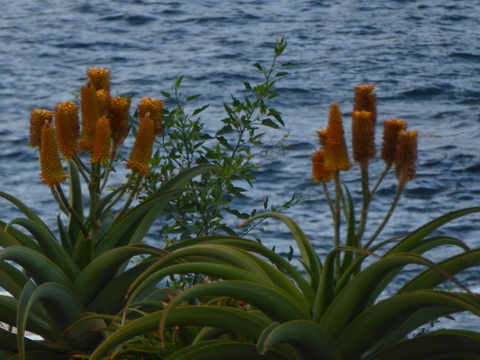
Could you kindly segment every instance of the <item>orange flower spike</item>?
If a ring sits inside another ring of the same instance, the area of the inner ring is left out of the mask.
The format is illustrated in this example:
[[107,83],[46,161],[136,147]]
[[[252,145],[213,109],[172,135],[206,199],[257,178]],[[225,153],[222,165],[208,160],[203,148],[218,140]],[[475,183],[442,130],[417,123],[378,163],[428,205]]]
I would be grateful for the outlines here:
[[157,136],[161,135],[163,129],[164,101],[146,97],[143,97],[138,107],[139,109],[139,117],[145,117],[150,113],[150,118],[154,120],[155,128],[155,135]]
[[366,84],[355,87],[354,106],[353,111],[365,111],[372,112],[373,116],[372,118],[374,123],[376,123],[377,117],[377,107],[376,103],[377,103],[376,95],[374,91],[375,84]]
[[149,170],[149,166],[153,149],[153,145],[155,138],[155,125],[153,120],[147,117],[141,118],[140,119],[137,136],[126,167],[134,171],[136,171],[143,176],[147,174]]
[[324,128],[316,132],[318,136],[319,143],[322,149],[323,148],[326,146],[327,138],[327,128]]
[[108,106],[108,117],[110,120],[110,124],[112,132],[113,152],[116,153],[118,149],[122,144],[128,134],[129,116],[130,103],[130,99],[122,97],[111,97]]
[[352,115],[352,148],[354,160],[360,164],[362,170],[366,170],[371,159],[374,159],[375,155],[375,125],[373,119],[373,113],[365,111],[355,111]]
[[65,159],[70,159],[78,152],[79,148],[77,142],[79,134],[78,107],[72,102],[61,102],[55,108],[55,116],[57,139],[59,149]]
[[94,67],[87,69],[87,74],[88,78],[91,82],[97,91],[102,89],[107,91],[108,93],[110,90],[110,83],[111,71],[106,69],[107,68],[97,68]]
[[41,131],[42,127],[46,124],[52,124],[53,114],[51,111],[39,109],[33,109],[31,113],[30,124],[30,141],[29,145],[33,147],[39,147],[41,144]]
[[393,163],[395,159],[395,154],[397,146],[397,140],[399,132],[406,130],[407,124],[405,120],[399,119],[390,120],[384,121],[384,126],[383,141],[381,153],[381,158],[385,161],[386,166],[390,167]]
[[110,158],[111,144],[111,134],[110,123],[109,119],[98,119],[96,125],[95,136],[92,149],[92,153],[91,162],[96,163],[104,164],[108,162]]
[[329,166],[325,163],[324,154],[324,150],[321,149],[314,152],[312,159],[312,176],[314,182],[327,182],[333,179],[334,174],[332,169],[328,167]]
[[66,178],[60,159],[55,135],[55,131],[51,123],[44,125],[41,129],[40,163],[42,182],[50,186],[58,185],[63,182]]
[[402,192],[408,182],[414,178],[416,172],[417,152],[417,144],[418,132],[414,130],[407,131],[403,130],[398,133],[397,146],[394,163],[395,165],[395,170],[398,182],[398,191]]
[[106,116],[107,114],[110,101],[110,95],[108,91],[102,89],[97,91],[96,92],[97,97],[98,101],[99,111],[99,118]]
[[324,155],[325,161],[331,169],[345,171],[350,168],[350,162],[349,162],[347,149],[345,143],[344,130],[342,122],[340,108],[338,103],[333,103],[330,108],[329,119],[327,130],[327,137]]
[[82,125],[82,130],[80,146],[81,150],[90,150],[92,149],[95,133],[95,129],[97,121],[100,117],[99,104],[97,94],[94,87],[91,85],[84,85],[81,89],[81,103]]

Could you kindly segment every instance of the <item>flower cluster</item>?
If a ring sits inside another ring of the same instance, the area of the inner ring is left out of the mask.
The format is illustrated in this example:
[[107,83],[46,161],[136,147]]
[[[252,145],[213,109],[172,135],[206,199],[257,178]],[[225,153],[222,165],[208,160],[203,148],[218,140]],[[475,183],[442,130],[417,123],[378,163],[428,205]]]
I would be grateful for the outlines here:
[[[58,185],[66,179],[61,162],[61,157],[65,160],[77,160],[79,151],[89,153],[91,163],[105,165],[114,160],[129,131],[129,126],[130,98],[111,96],[110,87],[111,72],[104,68],[91,68],[87,69],[87,82],[81,87],[79,105],[72,101],[61,102],[55,106],[54,111],[39,109],[32,109],[30,121],[30,145],[38,149],[40,154],[42,182],[51,186]],[[163,123],[163,101],[155,99],[143,97],[139,105],[140,123],[136,140],[128,162],[126,166],[142,176],[147,174],[155,136],[161,135]]]
[[[331,105],[327,127],[317,132],[320,145],[320,149],[315,151],[312,158],[312,173],[314,182],[327,182],[338,176],[338,171],[345,171],[351,168],[346,145],[340,108],[336,103]],[[352,145],[353,159],[360,167],[363,172],[367,172],[370,161],[376,157],[375,132],[377,119],[376,96],[374,90],[375,84],[366,84],[355,87],[354,104],[352,114]],[[381,158],[385,162],[387,170],[394,164],[395,172],[398,182],[398,189],[401,193],[407,184],[415,175],[417,156],[417,131],[407,131],[406,121],[399,119],[384,121],[384,131]]]

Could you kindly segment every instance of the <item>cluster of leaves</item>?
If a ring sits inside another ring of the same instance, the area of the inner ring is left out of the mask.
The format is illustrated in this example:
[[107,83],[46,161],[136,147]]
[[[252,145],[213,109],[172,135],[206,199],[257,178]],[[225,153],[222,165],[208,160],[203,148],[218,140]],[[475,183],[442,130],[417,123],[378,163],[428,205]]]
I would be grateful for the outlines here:
[[162,92],[163,96],[174,104],[173,108],[165,111],[164,127],[166,135],[160,140],[159,147],[152,159],[152,172],[144,179],[143,186],[145,197],[154,191],[158,185],[166,182],[181,171],[200,164],[213,164],[222,169],[220,173],[212,175],[207,174],[191,183],[192,191],[175,198],[166,209],[167,222],[162,231],[166,240],[184,239],[194,236],[220,233],[235,234],[235,230],[227,224],[225,217],[227,213],[244,220],[253,214],[240,213],[231,202],[245,195],[245,185],[251,186],[255,178],[254,171],[259,165],[259,156],[272,151],[280,152],[285,138],[269,143],[266,128],[280,129],[284,124],[280,113],[269,103],[278,95],[274,87],[277,80],[288,73],[282,70],[291,63],[278,63],[278,59],[286,48],[287,42],[283,39],[276,42],[273,61],[269,67],[264,69],[259,63],[253,65],[263,75],[263,81],[256,86],[244,81],[245,94],[241,99],[232,95],[230,104],[223,104],[227,116],[221,120],[222,127],[212,136],[207,132],[200,116],[208,105],[197,108],[190,114],[187,109],[191,102],[201,95],[185,96],[179,91],[184,77],[179,78],[174,85],[171,92]]

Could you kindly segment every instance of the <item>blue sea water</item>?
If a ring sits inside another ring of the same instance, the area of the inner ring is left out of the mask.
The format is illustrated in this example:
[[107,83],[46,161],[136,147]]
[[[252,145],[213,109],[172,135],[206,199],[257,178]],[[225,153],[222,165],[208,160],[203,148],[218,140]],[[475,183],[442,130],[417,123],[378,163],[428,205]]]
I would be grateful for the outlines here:
[[[38,154],[27,147],[29,113],[32,108],[51,108],[58,102],[72,99],[71,93],[85,82],[85,69],[93,65],[111,69],[118,92],[136,92],[133,103],[137,104],[141,96],[161,97],[160,91],[168,91],[179,76],[184,74],[183,91],[187,94],[204,94],[194,105],[211,104],[202,117],[210,129],[217,129],[223,116],[223,102],[229,102],[230,94],[242,94],[242,81],[255,81],[257,74],[251,65],[257,62],[269,64],[275,40],[284,37],[289,45],[281,60],[295,63],[288,69],[290,75],[278,81],[279,96],[273,104],[282,112],[289,134],[289,153],[284,157],[266,158],[257,174],[258,180],[238,207],[246,211],[261,207],[266,196],[274,203],[280,204],[296,193],[307,199],[286,212],[301,225],[317,247],[327,249],[331,244],[331,222],[319,186],[311,182],[311,154],[318,145],[315,131],[326,126],[329,105],[337,101],[343,110],[348,139],[354,86],[376,82],[379,121],[377,140],[380,145],[382,120],[396,118],[407,119],[410,128],[419,130],[419,157],[416,177],[409,185],[383,238],[405,233],[448,211],[479,205],[480,185],[479,129],[480,125],[480,0],[364,0],[356,1],[326,0],[160,1],[138,0],[107,1],[25,0],[10,1],[0,0],[0,189],[21,199],[50,223],[54,223],[57,210],[47,188],[39,182]],[[463,239],[472,247],[480,247],[478,214],[447,224],[442,233]],[[396,183],[391,176],[372,205],[370,218],[373,227],[388,207]],[[263,236],[265,242],[286,253],[292,241],[286,229],[272,221]],[[20,214],[7,201],[0,201],[1,220],[8,220]],[[345,178],[358,199],[356,166]],[[468,273],[469,285],[480,286],[478,271]],[[379,160],[372,165],[372,172],[378,175],[383,166]]]

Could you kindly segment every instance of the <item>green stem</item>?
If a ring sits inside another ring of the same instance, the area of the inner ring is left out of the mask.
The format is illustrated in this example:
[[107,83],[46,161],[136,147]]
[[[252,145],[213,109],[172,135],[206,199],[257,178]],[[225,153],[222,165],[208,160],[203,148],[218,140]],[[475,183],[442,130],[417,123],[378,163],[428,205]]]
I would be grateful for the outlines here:
[[324,192],[325,198],[330,209],[331,215],[332,213],[332,218],[334,218],[334,206],[328,189],[327,184],[327,183],[322,181],[321,184]]
[[[342,198],[341,186],[339,178],[339,171],[337,170],[334,175],[335,193],[334,219],[334,244],[337,249],[340,245],[340,226],[341,218],[340,213],[341,209],[341,196]],[[335,277],[338,279],[340,276],[340,267],[341,265],[339,257],[335,257]]]
[[96,215],[96,208],[98,200],[100,196],[99,192],[100,190],[100,177],[99,170],[100,172],[100,167],[99,163],[92,163],[91,178],[88,184],[90,200],[89,221],[90,219],[91,233],[94,234],[98,226]]
[[128,197],[126,202],[122,208],[115,216],[113,222],[115,222],[119,220],[126,213],[134,199],[137,193],[140,183],[141,179],[142,178],[135,173],[136,172],[132,172],[132,178],[135,178],[135,180],[132,191],[130,193],[129,197]]
[[368,211],[371,199],[371,194],[369,190],[369,185],[368,187],[369,179],[368,168],[362,168],[361,173],[361,181],[362,189],[363,203],[360,221],[355,237],[357,246],[360,246],[363,235],[365,231],[367,220],[368,215]]
[[371,192],[371,198],[375,194],[383,180],[385,178],[389,171],[391,167],[391,164],[387,164],[384,170],[379,177],[376,183]]
[[68,209],[61,200],[56,190],[56,187],[52,185],[51,187],[50,185],[50,189],[55,200],[60,209],[65,215],[69,215],[69,213]]
[[398,190],[397,191],[388,211],[385,216],[382,222],[375,232],[363,247],[364,249],[368,249],[368,248],[374,241],[378,236],[384,228],[390,219],[395,209],[402,194],[402,191]]
[[70,214],[75,220],[78,224],[81,231],[85,238],[86,238],[90,235],[89,234],[78,214],[77,214],[71,206],[66,197],[60,185],[56,185],[55,188],[55,192],[52,188],[52,193],[56,192],[58,196],[58,199],[62,205],[63,208],[67,210],[68,214]]

